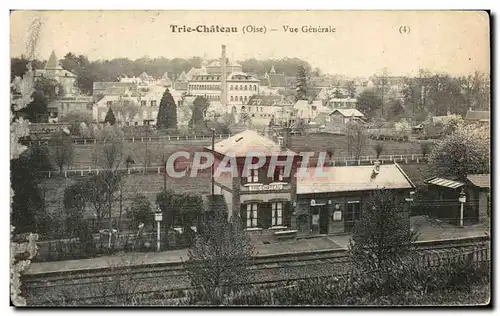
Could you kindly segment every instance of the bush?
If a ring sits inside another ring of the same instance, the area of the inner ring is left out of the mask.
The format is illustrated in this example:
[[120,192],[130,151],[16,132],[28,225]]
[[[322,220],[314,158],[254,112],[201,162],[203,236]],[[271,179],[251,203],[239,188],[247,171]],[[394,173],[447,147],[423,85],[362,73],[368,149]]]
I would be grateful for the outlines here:
[[[432,297],[438,296],[442,293],[459,290],[468,290],[471,286],[489,281],[489,264],[474,265],[468,260],[460,260],[434,267],[423,266],[417,261],[402,262],[393,266],[388,274],[378,271],[367,273],[352,272],[347,276],[336,278],[332,277],[290,282],[274,289],[259,289],[255,287],[227,296],[224,304],[237,305],[278,305],[282,306],[299,305],[414,305],[419,303],[423,296],[432,293]],[[200,294],[190,296],[189,305],[206,299]]]

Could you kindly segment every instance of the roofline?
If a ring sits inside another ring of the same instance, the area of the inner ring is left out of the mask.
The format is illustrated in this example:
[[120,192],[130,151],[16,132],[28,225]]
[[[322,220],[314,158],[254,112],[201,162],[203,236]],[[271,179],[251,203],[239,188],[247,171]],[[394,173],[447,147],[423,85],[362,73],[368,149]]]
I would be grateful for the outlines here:
[[[231,155],[227,155],[226,153],[218,152],[216,149],[212,150],[211,146],[206,146],[208,147],[204,147],[204,150],[209,151],[209,152],[223,156],[233,157],[236,158],[245,158],[248,156],[246,155],[235,155],[237,156]],[[279,157],[290,156],[295,157],[300,155],[289,149],[284,149],[289,152],[287,153],[289,154],[277,155]],[[271,155],[263,155],[255,156],[257,155],[252,155],[253,158],[259,158],[264,157],[266,158],[276,156],[273,154]]]
[[412,188],[416,188],[415,184],[414,184],[404,171],[400,166],[399,164],[395,162],[394,164],[403,175],[408,182],[409,182],[412,187]]
[[324,191],[318,192],[298,193],[298,192],[295,194],[300,195],[320,194],[337,193],[345,193],[364,192],[370,192],[376,190],[405,190],[412,189],[414,188],[398,187],[397,188],[393,187],[389,188],[385,187],[379,187],[381,188],[371,189],[356,190],[340,191]]

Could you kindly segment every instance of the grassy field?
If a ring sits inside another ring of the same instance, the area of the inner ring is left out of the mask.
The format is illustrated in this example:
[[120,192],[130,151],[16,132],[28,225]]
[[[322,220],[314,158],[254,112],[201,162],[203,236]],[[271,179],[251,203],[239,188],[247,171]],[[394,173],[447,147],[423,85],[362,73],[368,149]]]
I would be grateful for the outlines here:
[[[167,157],[171,154],[177,151],[186,151],[191,152],[202,151],[204,147],[211,145],[210,140],[192,140],[190,141],[166,141],[145,143],[135,142],[126,142],[124,146],[124,157],[131,156],[134,160],[136,165],[145,165],[147,154],[152,165],[161,163],[164,156]],[[329,134],[311,134],[302,136],[296,135],[292,136],[291,143],[291,150],[298,152],[325,152],[332,149],[335,157],[344,157],[348,155],[347,142],[346,136]],[[416,154],[420,153],[420,144],[415,142],[378,141],[369,139],[362,151],[362,156],[375,155],[374,144],[381,143],[384,147],[382,155],[403,154]],[[93,158],[93,154],[99,148],[98,145],[90,144],[92,145],[75,145],[75,153],[72,165],[72,168],[94,165]]]
[[[156,194],[163,190],[164,182],[163,175],[159,174],[135,174],[130,176],[126,176],[123,181],[122,192],[122,208],[124,212],[131,204],[135,196],[139,194],[146,195],[154,207],[156,198]],[[44,181],[43,186],[45,194],[45,203],[48,211],[52,213],[62,211],[63,209],[63,203],[64,189],[80,178],[51,178]],[[205,195],[210,193],[210,173],[202,173],[196,178],[187,177],[172,179],[174,178],[167,178],[167,189],[173,190],[180,193],[184,192],[195,194]],[[116,201],[113,206],[113,216],[119,216],[119,201]],[[91,213],[86,214],[91,216]]]

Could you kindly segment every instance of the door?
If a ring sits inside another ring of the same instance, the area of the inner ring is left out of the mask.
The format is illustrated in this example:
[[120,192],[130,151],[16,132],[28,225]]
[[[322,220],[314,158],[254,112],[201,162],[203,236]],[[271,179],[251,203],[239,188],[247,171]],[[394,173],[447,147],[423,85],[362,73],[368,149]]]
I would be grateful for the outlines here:
[[344,226],[345,232],[352,233],[354,229],[355,222],[360,219],[361,215],[361,205],[359,201],[352,201],[348,202],[344,219]]
[[322,206],[320,210],[319,219],[319,230],[320,234],[328,234],[329,220],[328,208],[326,206]]

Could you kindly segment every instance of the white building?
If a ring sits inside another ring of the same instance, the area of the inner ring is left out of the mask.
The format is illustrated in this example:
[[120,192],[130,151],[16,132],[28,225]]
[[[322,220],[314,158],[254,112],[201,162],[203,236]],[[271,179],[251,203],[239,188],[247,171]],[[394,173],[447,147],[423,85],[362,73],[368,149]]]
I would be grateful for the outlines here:
[[322,100],[315,100],[311,102],[307,100],[298,100],[294,105],[293,110],[294,108],[296,119],[300,119],[307,123],[311,122],[318,114],[326,109],[322,104]]
[[[228,105],[247,104],[252,96],[259,94],[260,83],[258,79],[252,76],[242,72],[233,72],[228,75],[226,80],[227,90],[227,101]],[[188,95],[199,96],[205,97],[207,99],[211,102],[217,101],[220,102],[222,95],[222,78],[220,66],[219,67],[219,73],[214,72],[215,66],[209,66],[206,68],[211,70],[211,74],[193,75],[188,81]],[[235,65],[233,68],[237,68]]]
[[61,67],[57,58],[53,50],[44,69],[35,69],[35,78],[45,78],[52,79],[58,82],[61,86],[63,90],[63,94],[66,96],[70,96],[79,95],[80,93],[79,89],[75,86],[77,76],[69,71],[66,70]]
[[[143,93],[134,93],[119,95],[109,95],[105,96],[94,105],[93,110],[93,121],[100,123],[104,122],[106,114],[111,106],[116,118],[118,124],[129,126],[156,125],[156,120],[161,100],[166,88],[158,86],[149,86],[147,92]],[[172,95],[177,106],[179,124],[182,125],[182,118],[185,116],[182,108],[183,102],[183,95],[181,91],[169,90]]]

